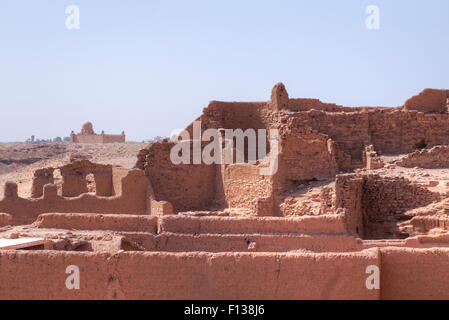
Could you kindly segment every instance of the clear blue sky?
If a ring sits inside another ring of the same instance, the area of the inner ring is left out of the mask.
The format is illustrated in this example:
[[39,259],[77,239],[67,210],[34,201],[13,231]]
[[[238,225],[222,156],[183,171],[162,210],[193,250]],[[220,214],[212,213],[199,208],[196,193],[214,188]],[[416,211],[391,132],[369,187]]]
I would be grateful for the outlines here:
[[[311,97],[348,106],[367,105],[397,106],[424,88],[449,88],[449,0],[412,1],[398,0],[283,1],[243,0],[126,1],[110,0],[0,0],[0,141],[23,141],[33,134],[40,138],[68,136],[71,130],[79,131],[81,123],[88,120],[93,122],[96,130],[114,134],[125,130],[129,139],[138,141],[160,135],[168,136],[173,129],[184,127],[198,116],[211,100],[240,101],[268,101],[272,86],[279,81],[284,82],[291,97]],[[380,30],[369,30],[365,28],[366,8],[370,3],[380,7]],[[80,30],[67,30],[65,7],[72,3],[80,8]]]

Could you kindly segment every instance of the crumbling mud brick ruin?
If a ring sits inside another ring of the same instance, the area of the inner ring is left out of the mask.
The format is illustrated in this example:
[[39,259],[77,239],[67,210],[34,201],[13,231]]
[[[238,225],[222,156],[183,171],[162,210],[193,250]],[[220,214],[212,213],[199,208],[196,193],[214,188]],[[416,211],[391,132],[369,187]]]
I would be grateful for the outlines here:
[[103,130],[100,134],[96,134],[94,131],[92,122],[87,122],[82,125],[81,131],[79,134],[75,134],[73,130],[70,135],[70,142],[75,143],[123,143],[126,141],[126,137],[124,131],[119,135],[105,134]]
[[[449,299],[449,90],[427,89],[397,107],[345,107],[312,99],[291,99],[282,83],[273,88],[270,101],[245,103],[212,101],[199,118],[202,133],[208,129],[277,129],[279,133],[278,147],[278,169],[275,174],[260,174],[265,161],[225,164],[174,164],[170,159],[170,152],[176,142],[166,140],[153,143],[139,153],[135,168],[131,170],[78,159],[60,168],[43,168],[35,172],[31,199],[19,198],[15,182],[7,182],[0,208],[0,238],[14,243],[0,251],[0,298],[63,299],[429,299]],[[79,288],[66,288],[67,269],[70,265],[79,267]],[[76,139],[92,135],[91,127],[86,125]],[[28,246],[19,240],[41,239]],[[193,135],[193,123],[185,129]],[[370,282],[377,269],[379,278]]]

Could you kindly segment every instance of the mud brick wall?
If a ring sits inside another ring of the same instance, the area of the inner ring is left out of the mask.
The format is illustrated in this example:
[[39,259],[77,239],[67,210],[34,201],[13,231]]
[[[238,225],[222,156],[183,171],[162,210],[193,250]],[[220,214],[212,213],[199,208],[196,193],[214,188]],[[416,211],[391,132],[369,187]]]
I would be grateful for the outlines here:
[[428,149],[419,150],[414,152],[395,162],[396,165],[409,168],[416,167],[433,169],[438,168],[449,168],[449,146],[435,146],[434,148]]
[[122,192],[122,179],[128,175],[129,169],[120,167],[113,167],[112,170],[112,194],[115,195],[120,195]]
[[348,230],[354,234],[362,238],[365,238],[364,222],[363,220],[364,216],[362,207],[363,187],[364,180],[363,177],[351,174],[344,174],[342,175],[337,175],[335,188],[336,196],[336,208],[344,208],[343,212]]
[[361,166],[362,162],[362,155],[365,145],[370,142],[368,114],[355,112],[351,113],[329,113],[320,111],[312,110],[313,111],[301,112],[293,115],[294,118],[292,126],[298,128],[310,127],[318,133],[324,134],[330,137],[335,143],[337,149],[342,153],[350,157],[343,156],[337,157],[338,166],[340,170],[352,169],[355,165]]
[[[412,248],[393,248],[389,247],[348,253],[197,253],[126,252],[118,254],[51,251],[0,251],[0,299],[6,299],[373,299],[449,299],[449,248],[420,249]],[[368,290],[365,285],[367,277],[366,268],[374,264],[380,268],[380,290]],[[65,285],[68,276],[65,272],[68,265],[77,265],[80,271],[80,290],[68,290]]]
[[[365,288],[366,275],[365,270],[368,265],[380,265],[379,254],[376,249],[353,253],[310,253],[306,254],[282,253],[196,253],[126,252],[115,255],[96,253],[9,251],[0,251],[0,298],[19,299],[220,299],[379,299],[380,290],[369,290]],[[64,284],[68,276],[65,272],[69,265],[78,266],[80,271],[80,290],[68,290]]]
[[39,228],[75,229],[78,230],[110,230],[119,231],[142,232],[156,233],[157,229],[157,216],[139,215],[96,214],[64,213],[47,213],[45,214],[41,214],[36,221],[35,226]]
[[[223,165],[221,169],[221,174],[217,183],[217,201],[222,193],[225,207],[238,208],[245,208],[249,209],[254,207],[254,200],[257,198],[270,198],[272,195],[272,186],[273,182],[271,176],[265,176],[261,175],[259,166],[248,164],[234,164],[230,165]],[[222,183],[222,190],[218,189]],[[257,214],[256,210],[253,214]]]
[[233,234],[241,233],[245,234],[258,233],[282,233],[286,234],[291,233],[311,233],[334,234],[345,234],[346,230],[344,222],[344,217],[339,215],[311,216],[291,218],[265,217],[189,217],[177,216],[168,216],[161,219],[160,227],[162,232],[194,233],[195,234],[205,233],[218,234]]
[[[272,197],[272,181],[270,176],[261,176],[259,165],[246,163],[238,164],[213,164],[209,165],[204,163],[198,164],[193,164],[193,153],[191,144],[191,159],[190,164],[172,164],[170,157],[170,152],[174,142],[161,142],[152,144],[148,149],[140,151],[136,167],[144,169],[147,176],[151,182],[154,192],[154,200],[159,201],[167,201],[171,203],[175,212],[197,210],[206,210],[213,206],[220,208],[230,207],[237,208],[254,208],[254,197]],[[194,130],[191,126],[188,130]]]
[[305,128],[296,128],[294,127],[282,134],[280,161],[280,166],[283,173],[283,178],[286,184],[289,182],[300,183],[311,180],[324,180],[335,176],[338,170],[334,152],[331,140],[326,135],[313,132],[309,129]]
[[340,106],[333,103],[324,103],[317,99],[304,98],[290,99],[287,91],[283,83],[278,83],[272,88],[271,98],[269,104],[270,108],[274,110],[279,110],[284,109],[289,110],[295,112],[313,110],[311,109],[318,110],[329,112],[351,112],[363,110],[368,108],[360,107],[356,108],[346,107]]
[[[366,112],[332,113],[312,110],[304,112],[299,112],[289,116],[294,118],[293,126],[299,128],[310,127],[318,133],[326,134],[334,141],[337,149],[344,155],[336,157],[340,170],[350,169],[362,166],[362,155],[366,145],[372,144],[376,152],[385,153],[405,153],[414,151],[418,148],[429,147],[442,144],[449,144],[449,114],[426,114],[413,111],[409,112],[397,109],[379,109]],[[344,157],[349,155],[349,159]]]
[[56,186],[49,184],[44,187],[43,197],[34,199],[24,199],[19,197],[17,193],[17,184],[9,182],[5,186],[5,193],[3,199],[0,200],[0,212],[9,213],[12,217],[11,223],[15,225],[24,224],[28,224],[34,222],[39,214],[56,212],[65,213],[94,213],[117,214],[147,214],[148,194],[149,182],[143,171],[138,169],[128,171],[128,173],[122,180],[121,194],[109,197],[104,197],[88,194],[83,194],[77,197],[66,198],[58,195]]
[[366,238],[375,239],[399,238],[409,236],[407,235],[402,235],[398,229],[398,223],[410,218],[402,216],[404,212],[410,209],[427,205],[434,201],[441,201],[441,195],[430,191],[426,188],[416,185],[412,185],[407,179],[398,177],[392,178],[381,177],[374,175],[367,175],[364,180],[362,204],[364,212],[364,229]]
[[429,147],[436,145],[449,143],[449,114],[429,114],[419,113],[415,111],[410,112],[402,111],[376,111],[369,113],[369,124],[371,140],[375,150],[384,153],[406,153],[414,151],[419,148]]
[[212,128],[239,129],[245,130],[249,128],[256,129],[264,129],[266,126],[262,114],[262,110],[266,108],[267,104],[262,102],[259,103],[255,102],[226,102],[212,101],[203,111],[203,115],[199,120],[217,125]]
[[405,110],[415,110],[427,113],[443,113],[447,112],[447,99],[449,96],[449,90],[426,89],[417,95],[412,97],[405,102],[404,107]]
[[449,219],[445,216],[416,216],[411,219],[408,223],[412,229],[407,229],[407,232],[410,232],[412,236],[423,234],[427,234],[430,230],[436,228],[444,230],[449,230]]
[[295,112],[302,111],[307,111],[312,109],[330,112],[335,112],[342,111],[342,107],[335,104],[330,104],[321,102],[319,99],[301,98],[298,98],[294,99],[289,99],[287,106],[287,110],[288,109]]
[[[278,84],[273,88],[270,102],[224,102],[212,101],[197,120],[201,120],[201,131],[211,128],[238,129],[277,129],[286,134],[280,138],[281,150],[278,173],[275,177],[270,192],[262,194],[262,198],[269,199],[274,196],[274,212],[277,205],[276,196],[286,188],[289,181],[301,181],[332,178],[339,172],[344,172],[363,167],[363,157],[366,146],[371,145],[378,154],[411,152],[420,148],[449,143],[449,114],[438,112],[425,105],[427,113],[420,112],[421,108],[401,107],[396,108],[368,107],[348,108],[322,102],[316,99],[289,99],[287,92],[282,84]],[[151,146],[139,154],[136,166],[146,172],[154,187],[155,200],[172,202],[175,211],[200,210],[209,209],[213,206],[224,207],[228,206],[249,207],[249,202],[239,195],[246,190],[248,197],[258,193],[265,185],[265,181],[254,179],[250,170],[242,175],[248,174],[251,179],[229,179],[235,167],[227,170],[209,165],[172,165],[169,158],[171,144],[167,143]],[[447,91],[432,91],[428,102],[431,107],[435,104],[436,95],[447,97]],[[421,105],[421,98],[413,98],[406,106]],[[193,138],[193,123],[186,128]],[[429,93],[425,91],[421,96],[426,97]]]
[[156,201],[167,201],[171,203],[175,212],[206,209],[212,204],[215,194],[215,185],[216,165],[198,164],[181,164],[177,165],[172,163],[170,159],[170,151],[174,143],[170,142],[153,143],[146,151],[141,154],[142,162],[138,165],[142,166],[153,187],[154,195]]
[[3,226],[11,224],[12,220],[12,216],[9,214],[4,213],[0,213],[0,226]]
[[112,189],[113,171],[111,165],[104,165],[92,163],[87,160],[82,160],[80,161],[76,161],[59,168],[64,181],[62,187],[62,195],[68,197],[75,197],[88,192],[86,176],[91,173],[95,176],[95,183],[96,195],[101,196],[111,196],[113,188]]
[[54,183],[53,168],[45,168],[43,169],[39,169],[34,172],[34,175],[32,184],[31,197],[34,198],[38,198],[42,196],[43,194],[43,189],[46,184],[52,184]]
[[347,174],[345,175],[338,175],[336,181],[336,207],[344,209],[346,219],[346,223],[349,230],[356,233],[363,239],[387,239],[404,238],[410,236],[407,234],[403,234],[398,227],[400,223],[410,219],[410,217],[404,216],[405,211],[418,207],[424,206],[436,201],[442,200],[442,196],[418,185],[411,184],[407,179],[399,177],[383,177],[376,175]]
[[449,299],[449,274],[447,271],[449,267],[449,250],[445,248],[419,249],[391,248],[381,249],[381,259],[382,263],[381,270],[381,299]]

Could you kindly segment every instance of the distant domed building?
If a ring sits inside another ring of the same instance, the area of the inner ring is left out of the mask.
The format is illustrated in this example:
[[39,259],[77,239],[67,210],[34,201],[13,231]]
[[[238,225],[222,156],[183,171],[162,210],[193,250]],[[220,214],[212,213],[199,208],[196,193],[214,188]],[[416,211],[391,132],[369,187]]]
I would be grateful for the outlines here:
[[81,134],[88,135],[96,134],[95,133],[93,129],[93,124],[90,122],[86,122],[82,125]]
[[70,137],[70,141],[73,143],[123,143],[126,141],[126,137],[124,131],[119,135],[105,134],[103,130],[100,134],[96,134],[93,128],[93,124],[90,122],[86,122],[82,125],[80,133],[76,134],[72,130]]

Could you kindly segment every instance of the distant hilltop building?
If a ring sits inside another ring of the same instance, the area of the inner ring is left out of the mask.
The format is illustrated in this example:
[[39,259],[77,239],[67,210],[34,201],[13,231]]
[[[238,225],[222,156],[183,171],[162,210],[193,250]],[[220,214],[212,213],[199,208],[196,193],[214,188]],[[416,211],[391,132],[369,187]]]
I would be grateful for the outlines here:
[[70,136],[70,142],[75,143],[125,143],[126,139],[124,131],[123,130],[121,134],[117,135],[105,134],[103,130],[100,134],[96,134],[93,129],[93,126],[91,122],[87,122],[82,125],[81,131],[79,134],[75,134],[73,130]]

